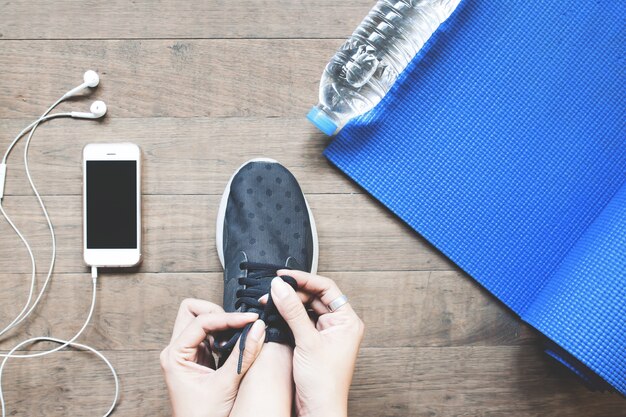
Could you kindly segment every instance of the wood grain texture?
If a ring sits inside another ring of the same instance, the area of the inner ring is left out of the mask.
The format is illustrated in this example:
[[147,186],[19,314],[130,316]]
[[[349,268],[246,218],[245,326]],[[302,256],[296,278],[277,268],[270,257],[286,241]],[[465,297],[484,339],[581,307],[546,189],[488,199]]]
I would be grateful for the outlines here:
[[[467,347],[362,348],[360,355],[350,396],[350,416],[398,417],[427,416],[514,416],[519,417],[552,416],[623,417],[623,400],[615,395],[592,393],[546,358],[540,350],[532,347]],[[40,417],[54,415],[90,415],[106,408],[113,388],[107,368],[87,354],[71,352],[21,362],[13,361],[8,363],[5,390],[12,416]],[[105,352],[119,371],[122,385],[122,395],[116,415],[138,417],[169,416],[170,410],[158,361],[159,351],[116,351]],[[41,375],[55,375],[43,380]],[[89,400],[85,411],[85,399]]]
[[[314,194],[307,197],[316,219],[320,244],[320,271],[373,270],[449,270],[455,268],[449,261],[368,196],[361,194]],[[222,271],[215,247],[215,222],[220,196],[206,195],[150,195],[143,198],[143,260],[141,272],[199,272]],[[56,267],[58,272],[87,272],[82,260],[82,227],[81,196],[70,196],[49,196],[44,199],[54,224],[57,237],[57,260]],[[30,240],[32,248],[38,255],[39,271],[47,270],[50,242],[49,231],[34,197],[20,196],[8,196],[5,200],[5,209]],[[0,223],[0,233],[6,237],[0,246],[0,267],[7,272],[30,272],[30,266],[26,251],[6,223]]]
[[[121,375],[122,396],[115,416],[167,416],[171,413],[157,355],[167,343],[180,300],[190,296],[220,302],[223,282],[214,242],[216,210],[220,196],[232,172],[243,162],[258,155],[275,158],[291,169],[302,185],[317,220],[320,240],[320,270],[337,281],[366,324],[366,333],[354,378],[350,401],[350,416],[396,417],[415,416],[624,416],[624,399],[613,395],[592,392],[543,353],[541,338],[451,262],[328,163],[321,154],[329,141],[303,118],[309,108],[317,102],[319,77],[329,58],[367,12],[375,0],[305,2],[297,0],[227,2],[222,0],[159,1],[0,0],[0,144],[3,148],[19,130],[68,89],[80,83],[84,69],[97,69],[102,79],[97,90],[59,106],[58,111],[87,110],[92,99],[105,99],[110,112],[103,121],[56,120],[40,127],[29,152],[32,172],[57,230],[58,256],[51,287],[31,320],[0,341],[1,351],[32,335],[71,336],[81,325],[90,300],[90,280],[81,258],[81,149],[87,142],[132,141],[143,147],[144,263],[133,271],[102,271],[94,319],[80,340],[105,351]],[[3,381],[10,416],[92,415],[106,409],[114,388],[106,367],[90,354],[68,351],[42,358],[9,362]],[[50,257],[50,235],[23,173],[22,147],[18,146],[10,161],[4,206],[28,237],[37,256],[38,280],[40,285]],[[27,253],[4,220],[0,225],[0,325],[10,321],[26,298],[30,272]]]
[[[328,273],[350,297],[352,305],[368,325],[364,345],[368,347],[485,346],[521,345],[537,343],[536,335],[512,315],[468,277],[457,272],[435,271],[431,272],[417,271],[403,272],[381,271],[377,272],[338,272]],[[153,350],[163,348],[169,339],[173,322],[181,301],[186,298],[201,298],[222,304],[222,273],[149,273],[121,274],[104,272],[100,281],[99,297],[95,318],[81,338],[92,347],[108,350]],[[54,335],[63,338],[70,338],[89,307],[90,280],[88,274],[56,274],[44,303],[32,320],[19,331],[20,337],[39,335],[56,328]],[[15,302],[15,294],[24,294],[18,301],[24,301],[30,274],[0,274],[0,286],[6,290],[0,293],[0,317],[11,317],[17,314],[21,303]],[[17,342],[14,337],[0,342],[0,349],[7,349]]]
[[[46,39],[169,38],[297,38],[348,37],[373,5],[371,0],[338,1],[320,0],[313,2],[302,0],[275,0],[217,1],[191,0],[182,2],[139,0],[130,1],[120,0],[96,1],[67,0],[63,1],[29,0],[12,0],[0,5],[2,16],[0,20],[0,39]],[[56,20],[53,16],[63,16]]]
[[[234,170],[247,160],[264,155],[271,155],[279,161],[285,161],[298,179],[303,190],[308,194],[363,193],[362,189],[351,182],[321,155],[327,142],[304,117],[288,118],[119,118],[111,116],[100,122],[57,119],[39,127],[29,150],[30,169],[43,194],[80,194],[82,148],[88,143],[126,140],[138,144],[143,150],[143,170],[142,185],[144,194],[207,194],[220,195]],[[5,191],[7,195],[32,195],[26,177],[22,175],[23,165],[22,146],[17,146],[10,159],[10,172]],[[26,119],[0,119],[0,132],[7,132],[0,140],[2,150],[18,132],[32,120]],[[87,103],[73,103],[72,107],[87,106]]]
[[[34,116],[39,114],[66,91],[82,82],[82,74],[87,68],[100,72],[101,84],[94,95],[107,101],[111,117],[283,117],[287,116],[304,117],[310,108],[317,103],[320,76],[327,62],[342,42],[338,39],[324,40],[244,40],[189,40],[15,41],[5,40],[0,42],[0,73],[5,81],[0,88],[0,118]],[[82,101],[74,106],[87,104]]]

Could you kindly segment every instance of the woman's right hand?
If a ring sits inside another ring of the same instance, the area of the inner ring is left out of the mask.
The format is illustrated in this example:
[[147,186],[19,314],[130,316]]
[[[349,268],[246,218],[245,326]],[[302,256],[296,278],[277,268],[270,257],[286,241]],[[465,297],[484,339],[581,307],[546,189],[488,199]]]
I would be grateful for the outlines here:
[[[364,333],[364,325],[349,304],[345,304],[332,313],[327,306],[343,294],[331,279],[300,271],[288,270],[280,270],[277,275],[290,275],[298,282],[298,293],[281,279],[277,278],[272,281],[271,294],[276,307],[291,329],[295,339],[295,346],[293,362],[293,375],[296,388],[295,405],[299,417],[342,417],[347,416],[348,395],[359,347]],[[319,317],[316,323],[312,322],[304,306],[310,306]]]

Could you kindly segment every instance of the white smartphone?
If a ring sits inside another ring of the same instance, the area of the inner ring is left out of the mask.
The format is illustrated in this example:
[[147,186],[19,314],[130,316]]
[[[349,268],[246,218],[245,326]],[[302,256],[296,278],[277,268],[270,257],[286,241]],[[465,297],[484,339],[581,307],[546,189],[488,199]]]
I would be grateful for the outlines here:
[[87,144],[83,150],[83,258],[88,265],[102,267],[128,267],[137,265],[141,260],[141,189],[140,185],[141,157],[139,146],[131,143],[117,143],[113,144]]

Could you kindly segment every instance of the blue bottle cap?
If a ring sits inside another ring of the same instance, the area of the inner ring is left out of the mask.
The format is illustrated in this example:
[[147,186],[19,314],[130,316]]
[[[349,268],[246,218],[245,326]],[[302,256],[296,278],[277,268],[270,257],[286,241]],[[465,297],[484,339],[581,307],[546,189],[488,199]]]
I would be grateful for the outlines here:
[[307,119],[312,123],[320,130],[328,136],[332,136],[335,132],[337,130],[337,126],[333,120],[322,110],[318,107],[313,107],[307,115]]

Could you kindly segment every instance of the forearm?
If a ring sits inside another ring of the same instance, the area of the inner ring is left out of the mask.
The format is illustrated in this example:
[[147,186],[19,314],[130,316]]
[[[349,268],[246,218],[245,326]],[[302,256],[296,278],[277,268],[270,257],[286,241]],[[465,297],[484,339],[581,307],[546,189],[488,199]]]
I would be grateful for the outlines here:
[[274,343],[266,343],[258,357],[242,381],[235,404],[229,417],[247,417],[252,415],[262,417],[287,417],[291,416],[293,394],[292,363],[293,352],[291,347]]

